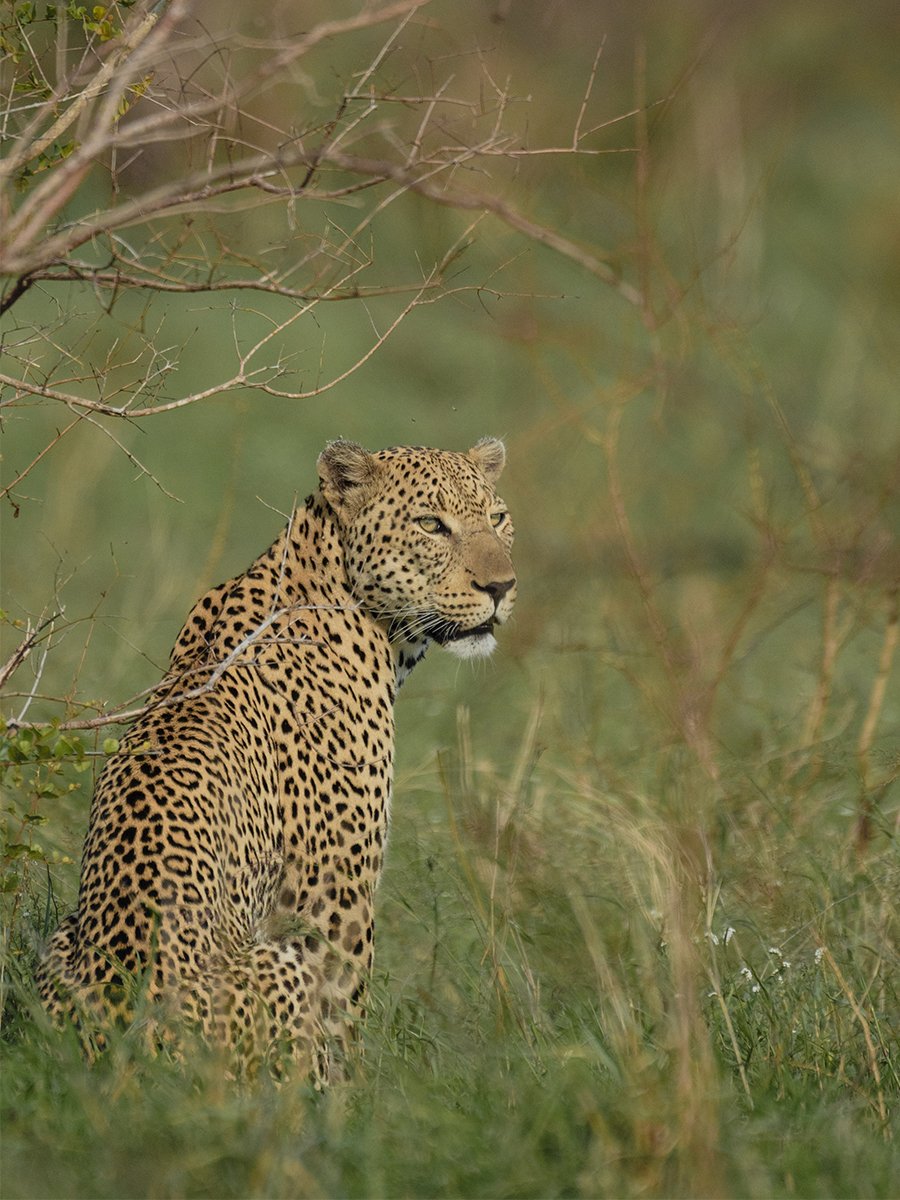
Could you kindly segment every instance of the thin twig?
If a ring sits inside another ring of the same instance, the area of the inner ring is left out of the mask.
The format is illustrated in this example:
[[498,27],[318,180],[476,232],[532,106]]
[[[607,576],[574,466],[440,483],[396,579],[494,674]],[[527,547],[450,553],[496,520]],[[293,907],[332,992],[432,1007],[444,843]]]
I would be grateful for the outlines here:
[[581,133],[581,126],[591,96],[600,60],[606,41],[605,34],[599,45],[594,60],[579,112],[574,126],[571,148],[573,152],[578,150]]
[[48,633],[39,662],[34,674],[34,682],[14,723],[20,727],[22,722],[38,691],[46,664],[51,645],[52,636],[55,628],[55,616],[46,623]]
[[[77,414],[69,424],[62,429],[57,431],[56,435],[11,482],[0,489],[0,498],[9,494],[20,483],[24,480],[31,471],[62,439],[84,419],[84,414]],[[15,505],[16,512],[19,505]],[[0,685],[2,685],[2,679],[0,679]]]
[[62,613],[58,612],[44,620],[32,630],[27,630],[23,640],[0,670],[0,689],[25,660],[35,645],[41,638],[45,630],[50,629],[51,633],[55,622]]

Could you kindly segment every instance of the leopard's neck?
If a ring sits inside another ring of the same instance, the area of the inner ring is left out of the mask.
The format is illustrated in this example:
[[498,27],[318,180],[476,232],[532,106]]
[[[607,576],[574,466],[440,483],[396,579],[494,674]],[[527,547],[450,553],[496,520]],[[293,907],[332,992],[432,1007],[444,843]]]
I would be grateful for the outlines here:
[[[322,602],[360,608],[360,602],[354,594],[345,573],[339,529],[331,510],[319,492],[307,498],[302,508],[293,513],[281,538],[272,548],[273,557],[283,556],[285,585],[288,593],[300,592]],[[378,620],[362,608],[365,619],[384,633],[390,645],[396,691],[400,688],[414,668],[424,657],[430,643],[428,638],[409,638],[401,628],[392,628],[388,620]]]

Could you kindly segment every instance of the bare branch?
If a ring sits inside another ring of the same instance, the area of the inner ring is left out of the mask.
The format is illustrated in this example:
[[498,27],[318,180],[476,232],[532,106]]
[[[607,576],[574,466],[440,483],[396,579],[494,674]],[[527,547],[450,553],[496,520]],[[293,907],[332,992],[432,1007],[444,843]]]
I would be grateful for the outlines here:
[[[85,263],[40,271],[29,277],[30,282],[87,282],[96,287],[108,288],[117,291],[127,289],[148,289],[159,293],[193,294],[250,291],[311,303],[329,303],[403,295],[421,291],[423,285],[421,281],[392,285],[358,285],[344,289],[313,290],[288,286],[271,277],[248,279],[232,278],[220,280],[213,279],[193,281],[168,276],[145,263],[134,263],[134,273],[121,268],[96,269]],[[428,285],[433,291],[441,287],[442,280],[434,277]],[[286,195],[291,189],[283,189]]]

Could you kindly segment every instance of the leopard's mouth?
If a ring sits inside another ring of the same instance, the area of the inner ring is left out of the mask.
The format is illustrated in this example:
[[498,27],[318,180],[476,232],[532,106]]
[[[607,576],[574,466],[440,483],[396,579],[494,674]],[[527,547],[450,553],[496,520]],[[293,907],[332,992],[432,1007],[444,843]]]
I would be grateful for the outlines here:
[[480,625],[468,628],[444,618],[437,618],[421,623],[417,629],[407,620],[392,622],[390,634],[392,641],[400,637],[415,641],[425,637],[444,647],[465,639],[491,636],[497,622],[495,617],[491,617]]
[[463,639],[491,635],[496,622],[493,617],[480,625],[472,628],[462,628],[457,623],[445,622],[429,631],[429,636],[440,644],[445,646]]

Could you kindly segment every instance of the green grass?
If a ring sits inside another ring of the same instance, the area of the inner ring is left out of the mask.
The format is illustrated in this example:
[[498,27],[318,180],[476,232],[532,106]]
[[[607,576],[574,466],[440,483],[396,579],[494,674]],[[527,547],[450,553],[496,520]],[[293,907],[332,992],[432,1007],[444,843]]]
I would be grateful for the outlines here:
[[[446,663],[428,663],[425,715],[400,708],[402,757],[389,862],[379,899],[379,959],[363,1059],[350,1081],[323,1098],[299,1081],[241,1089],[224,1081],[217,1062],[147,1060],[136,1035],[126,1037],[92,1069],[83,1063],[73,1040],[45,1030],[32,1012],[14,1005],[6,1030],[4,1083],[4,1189],[12,1196],[501,1196],[614,1195],[891,1196],[897,1188],[898,1001],[896,896],[900,873],[894,841],[880,832],[861,857],[851,841],[859,785],[833,738],[829,755],[717,751],[715,781],[666,724],[632,712],[632,745],[623,752],[560,730],[556,689],[579,688],[561,653],[556,681],[529,713],[517,678],[529,662],[493,666],[457,720],[432,715],[432,693],[472,690]],[[424,720],[447,748],[415,760],[409,751]],[[757,718],[777,729],[778,705]],[[806,631],[814,642],[819,623],[810,612]],[[14,995],[27,1002],[28,979]]]
[[[110,729],[61,746],[54,734],[12,752],[3,876],[2,1186],[5,1197],[893,1197],[899,1193],[900,1011],[897,625],[900,275],[891,198],[897,195],[888,7],[803,3],[763,3],[724,22],[700,66],[651,121],[648,198],[640,207],[633,156],[521,164],[511,195],[532,215],[610,249],[630,277],[649,274],[660,328],[568,264],[535,247],[504,269],[504,299],[450,300],[416,312],[359,376],[318,402],[298,407],[248,393],[115,432],[184,503],[175,504],[94,428],[83,423],[35,468],[4,520],[4,606],[12,622],[65,606],[30,715],[45,720],[124,700],[155,681],[183,617],[202,588],[238,570],[276,534],[279,509],[309,488],[315,455],[328,436],[464,447],[486,432],[506,435],[511,456],[502,490],[518,526],[519,607],[493,661],[470,668],[435,652],[400,694],[393,830],[377,910],[377,960],[363,1054],[347,1082],[320,1096],[303,1080],[236,1086],[200,1048],[186,1063],[147,1055],[137,1030],[123,1035],[93,1067],[37,1012],[31,973],[39,944],[74,899],[92,779]],[[689,14],[633,5],[636,16],[600,17],[563,4],[553,38],[533,13],[477,31],[522,92],[534,91],[531,134],[549,145],[571,127],[600,34],[609,33],[595,98],[602,116],[627,111],[635,96],[634,31],[646,40],[649,95],[664,94],[692,61],[719,8],[700,4]],[[120,308],[100,322],[91,292],[34,291],[13,310],[18,323],[59,302],[86,362],[165,318],[166,340],[190,345],[183,378],[199,380],[218,369],[231,315],[168,301],[164,310]],[[383,259],[401,274],[408,258],[436,256],[461,226],[410,205],[378,226]],[[7,471],[20,471],[53,437],[61,415],[47,405],[7,410]],[[478,279],[523,248],[512,235],[485,225],[464,266]],[[328,336],[349,356],[367,345],[368,316],[328,310]],[[10,650],[22,634],[6,622]]]
[[379,971],[366,1033],[366,1055],[349,1083],[318,1097],[301,1081],[239,1090],[201,1057],[185,1066],[145,1057],[136,1037],[124,1038],[95,1068],[86,1067],[73,1044],[17,1013],[8,1029],[4,1078],[4,1187],[8,1196],[737,1195],[892,1195],[898,1182],[891,1133],[897,1094],[896,854],[883,848],[859,866],[835,834],[835,785],[826,780],[804,791],[805,819],[819,832],[794,833],[783,801],[739,777],[713,788],[690,762],[668,751],[641,759],[656,774],[651,795],[607,789],[588,766],[561,763],[561,755],[523,737],[520,760],[498,771],[494,739],[469,731],[463,720],[459,747],[401,777],[389,870],[381,890]]

